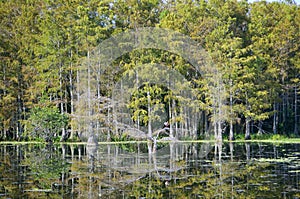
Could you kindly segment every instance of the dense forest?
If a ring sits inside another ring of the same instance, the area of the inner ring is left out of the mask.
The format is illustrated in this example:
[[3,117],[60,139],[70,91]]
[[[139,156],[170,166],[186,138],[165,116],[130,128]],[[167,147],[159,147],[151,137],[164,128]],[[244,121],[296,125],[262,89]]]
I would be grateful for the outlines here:
[[[81,133],[75,118],[75,105],[76,97],[75,86],[78,81],[79,66],[82,59],[87,58],[94,49],[103,41],[124,31],[147,27],[167,28],[181,33],[191,38],[208,52],[221,74],[226,93],[224,116],[222,126],[222,134],[232,140],[238,134],[243,134],[246,139],[250,139],[252,135],[263,134],[277,134],[289,136],[300,136],[300,107],[299,103],[300,85],[300,15],[299,6],[290,1],[271,2],[261,1],[250,3],[245,0],[181,0],[172,1],[146,0],[101,0],[25,0],[8,0],[0,2],[0,140],[49,139],[60,138],[63,142],[68,138],[72,139]],[[113,76],[98,95],[103,106],[103,101],[111,102],[111,86],[127,71],[139,63],[163,62],[184,74],[189,70],[189,64],[178,55],[155,49],[143,49],[127,53],[113,62],[110,70],[102,75]],[[199,79],[194,85],[198,92],[197,107],[203,115],[196,133],[187,136],[199,140],[206,130],[206,124],[212,121],[210,105],[211,100],[206,99],[204,82]],[[140,102],[138,106],[133,102],[127,106],[140,109],[132,111],[132,120],[137,120],[137,115],[142,118],[141,125],[147,126],[147,108],[140,103],[147,100],[146,86],[132,96]],[[96,132],[105,139],[114,139],[118,136],[113,126],[106,125],[102,115],[112,114],[108,108],[94,119],[99,121],[101,131]],[[161,100],[167,96],[167,90],[153,86],[151,91]],[[184,126],[178,119],[172,122]],[[194,79],[185,74],[187,80]]]

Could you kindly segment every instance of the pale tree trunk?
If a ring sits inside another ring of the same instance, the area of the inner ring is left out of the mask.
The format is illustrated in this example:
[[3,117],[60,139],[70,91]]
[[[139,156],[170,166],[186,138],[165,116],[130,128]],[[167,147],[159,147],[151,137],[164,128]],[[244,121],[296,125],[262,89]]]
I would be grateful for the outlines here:
[[[23,132],[22,126],[20,122],[23,118],[23,109],[25,109],[23,105],[24,105],[23,100],[23,93],[22,88],[23,82],[23,78],[21,73],[19,73],[18,76],[18,88],[17,105],[18,103],[17,116],[16,126],[17,128],[17,136],[16,134],[17,139],[20,139],[22,135],[22,130]],[[22,63],[21,61],[19,70],[22,71]]]
[[194,113],[195,117],[193,117],[193,131],[192,129],[193,135],[192,136],[194,140],[197,140],[198,135],[197,137],[197,131],[199,124],[199,120],[200,116],[199,118],[199,113]]
[[[60,91],[61,93],[63,89],[62,88],[63,85],[62,80],[62,65],[63,65],[61,60],[60,59],[59,66],[59,79]],[[60,99],[60,112],[63,113],[64,111],[64,107],[63,109],[64,104],[63,103],[63,94],[61,94]],[[58,50],[60,47],[60,42],[58,42]]]
[[230,82],[230,117],[229,115],[230,119],[230,123],[229,121],[230,125],[229,134],[229,139],[230,141],[234,140],[233,124],[233,100],[232,85],[232,79]]
[[262,128],[263,122],[261,121],[259,121],[258,126],[258,135],[262,135],[263,131]]
[[[70,114],[73,115],[74,113],[74,95],[73,91],[74,87],[73,82],[73,65],[71,60],[69,74],[70,94],[70,101],[71,105],[70,110]],[[74,131],[73,126],[73,122],[71,122],[71,130],[70,139],[73,139],[74,134],[73,129]],[[70,57],[72,60],[72,49],[70,52]],[[74,120],[73,117],[72,120]]]
[[[217,124],[217,118],[216,114],[217,116],[216,104],[214,104],[213,103],[214,108],[213,106],[213,120],[214,134],[215,139],[216,141],[218,137],[218,133],[217,129],[218,131]],[[217,96],[213,96],[212,102],[213,101],[215,103],[216,99],[214,98]]]
[[173,124],[172,126],[173,120],[173,113],[172,108],[172,104],[169,100],[168,107],[169,105],[169,116],[170,122],[169,123],[170,127],[169,125],[170,130],[169,135],[171,137],[173,137],[173,127],[172,129]]
[[88,108],[88,117],[90,117],[92,113],[91,112],[91,76],[90,72],[91,74],[90,61],[90,53],[88,50],[87,54],[88,64],[87,63],[88,67],[87,74],[88,72],[87,79],[87,92]]
[[[286,122],[287,110],[287,100],[288,102],[287,97],[287,95],[286,90],[283,95],[282,110],[282,122],[283,126],[286,126]],[[284,135],[286,133],[284,128],[283,131]]]
[[[111,124],[115,125],[112,127],[114,128],[111,135],[109,135],[109,139],[111,139],[111,136],[118,135],[118,125],[115,124],[115,121],[117,121],[117,116],[118,118],[117,112],[119,111],[115,110],[118,108],[114,105],[111,111],[111,116],[108,118],[111,118]],[[114,103],[116,103],[114,99],[113,102]]]
[[153,139],[152,136],[152,120],[151,103],[151,98],[149,90],[147,93],[148,107],[148,139],[149,137],[148,144],[148,150],[149,156],[150,158],[150,154],[154,153],[156,150],[156,138]]
[[[176,133],[177,128],[176,127],[176,122],[177,124],[176,119],[177,115],[176,114],[176,110],[175,101],[176,100],[172,99],[172,106],[171,104],[172,112],[172,118],[173,122],[171,122],[170,127],[170,137],[173,138],[174,138],[174,130]],[[175,124],[175,129],[173,128],[173,124]]]
[[217,137],[218,135],[217,139],[218,141],[222,141],[222,117],[223,113],[222,108],[222,101],[221,97],[223,97],[219,95],[218,98],[218,111],[217,115],[218,113],[217,126],[217,132],[218,134]]
[[[111,131],[112,130],[108,129],[107,136],[107,141],[111,141]],[[111,120],[110,118],[112,117],[113,118],[113,116],[111,116],[110,110],[112,109],[108,109],[107,117],[107,121],[112,121]],[[114,110],[113,108],[112,111]],[[107,122],[109,123],[111,122]]]
[[88,59],[87,66],[88,67],[87,71],[88,75],[87,73],[87,92],[88,108],[87,112],[88,110],[87,120],[85,124],[86,125],[85,130],[86,128],[87,134],[84,136],[87,137],[91,137],[93,135],[92,128],[92,123],[91,125],[92,119],[91,121],[92,113],[92,105],[91,100],[92,102],[91,87],[91,73],[90,56],[90,51],[88,51],[87,54],[87,61]]
[[189,132],[188,123],[188,117],[189,117],[187,112],[187,108],[185,107],[183,107],[183,111],[184,109],[183,115],[182,113],[184,120],[183,118],[183,123],[181,127],[181,136],[185,137],[187,136],[187,132]]
[[298,117],[297,113],[298,114],[297,110],[298,106],[298,99],[297,86],[295,86],[294,89],[294,134],[297,135],[298,135]]
[[[60,62],[59,65],[59,77],[60,91],[63,92],[63,84],[62,80],[63,82],[62,72],[63,68],[62,70],[62,62]],[[64,101],[63,96],[65,95],[61,94],[60,99],[61,100],[60,105],[60,110],[61,114],[64,114]],[[66,134],[64,126],[62,129],[62,133],[60,141],[65,141],[66,137]]]
[[[216,118],[215,118],[213,122],[214,132],[214,136],[217,141],[218,136],[217,125],[217,123]],[[216,110],[213,110],[213,114],[214,116],[212,117],[216,117],[216,111]]]
[[[76,128],[78,138],[80,138],[81,132],[81,128],[82,128],[79,121],[81,119],[78,116],[82,113],[78,113],[80,114],[76,116],[76,122],[77,130]],[[76,81],[77,87],[79,87],[81,79],[80,78],[80,71],[78,68],[76,71]],[[76,88],[77,94],[76,92],[77,98],[77,103],[79,107],[79,103],[80,105],[82,99],[80,97],[80,88]],[[78,111],[77,109],[76,111]]]
[[148,137],[151,138],[152,136],[152,129],[151,122],[152,118],[151,113],[151,97],[149,91],[147,92],[148,108]]
[[[245,124],[246,122],[245,126],[246,124],[245,133],[245,140],[249,140],[251,139],[250,134],[250,120],[251,120],[249,116],[246,116],[246,119]],[[246,107],[249,112],[250,108],[250,107],[248,103],[248,96],[246,92]]]
[[[68,103],[69,98],[68,100],[69,96],[68,89],[69,85],[67,85],[65,87],[65,92],[64,90],[65,95],[64,99],[65,97],[64,109],[66,114],[67,112],[68,114],[68,105],[69,101]],[[67,79],[65,80],[67,81]],[[65,83],[67,84],[67,82]]]
[[[98,61],[97,72],[97,78],[96,76],[97,82],[97,96],[99,100],[101,96],[101,78],[100,80],[101,76],[101,65],[100,61]],[[100,54],[101,54],[100,50],[99,53]]]
[[223,103],[222,103],[225,96],[223,96],[223,91],[224,89],[220,80],[221,79],[220,75],[218,71],[214,71],[216,72],[216,76],[215,76],[213,81],[218,80],[215,82],[215,86],[213,89],[213,100],[212,98],[213,103],[212,105],[214,110],[213,111],[214,125],[215,137],[216,141],[218,141],[222,142],[222,129],[224,114],[225,114],[223,111]]
[[233,122],[231,118],[230,122],[230,126],[229,135],[229,140],[231,141],[235,140],[234,136],[233,127]]
[[173,104],[175,119],[175,130],[173,134],[174,137],[178,138],[178,133],[177,135],[178,131],[178,124],[177,120],[178,114],[176,108],[177,108],[176,105],[174,98],[173,100]]
[[[100,108],[102,107],[100,107],[101,91],[101,83],[100,79],[101,73],[101,66],[100,61],[98,61],[97,72],[96,80],[97,88],[97,110],[96,114],[99,114],[100,112]],[[96,120],[96,133],[99,134],[100,134],[100,123],[99,119]],[[97,118],[98,118],[98,116],[96,117]],[[99,53],[100,55],[100,52]]]
[[220,141],[222,141],[222,122],[220,121],[218,121],[218,136],[217,140]]
[[277,111],[278,111],[277,107],[277,103],[275,102],[274,101],[273,109],[274,113],[273,118],[273,133],[276,134],[277,134],[278,119],[278,115]]
[[[136,90],[139,90],[139,74],[137,69],[136,72]],[[136,127],[139,131],[140,129],[140,119],[139,114],[137,120],[136,125]]]
[[250,140],[251,139],[250,132],[250,118],[248,117],[246,117],[246,125],[245,136],[245,140]]
[[[63,63],[61,59],[59,62],[59,82],[61,95],[60,96],[60,110],[61,114],[64,114],[65,111],[67,111],[67,103],[64,102],[64,99],[67,99],[67,88],[66,86],[64,91],[63,86]],[[66,141],[67,137],[66,132],[66,130],[64,126],[61,130],[62,130],[62,133],[60,141]],[[58,40],[58,50],[60,47],[60,43]],[[65,110],[64,108],[65,105]]]
[[204,133],[207,138],[209,135],[209,128],[208,121],[209,123],[208,119],[208,115],[207,111],[204,111],[204,124],[205,122],[204,127]]

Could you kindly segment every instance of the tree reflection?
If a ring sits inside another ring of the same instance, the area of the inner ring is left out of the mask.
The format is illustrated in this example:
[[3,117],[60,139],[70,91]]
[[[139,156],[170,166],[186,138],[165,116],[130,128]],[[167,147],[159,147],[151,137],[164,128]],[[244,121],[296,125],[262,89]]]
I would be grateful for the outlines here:
[[[37,197],[44,198],[129,198],[255,198],[268,198],[273,195],[289,197],[297,196],[298,191],[297,187],[298,173],[288,173],[290,165],[297,163],[296,155],[292,160],[284,159],[281,163],[279,158],[284,157],[282,151],[288,151],[284,146],[244,143],[214,143],[215,149],[203,156],[202,150],[206,148],[205,143],[186,143],[171,142],[167,143],[158,143],[157,151],[149,153],[147,143],[139,143],[128,145],[121,144],[89,145],[12,145],[0,146],[0,195],[9,198],[33,198]],[[297,154],[291,151],[290,155]]]
[[0,185],[4,190],[4,194],[9,198],[28,198],[47,197],[56,198],[57,194],[66,193],[66,185],[62,182],[64,178],[65,174],[68,170],[68,165],[63,160],[56,147],[52,145],[42,146],[44,145],[33,145],[35,146],[27,145],[10,145],[6,146],[1,146],[1,152],[0,161],[5,163],[0,165],[1,178]]

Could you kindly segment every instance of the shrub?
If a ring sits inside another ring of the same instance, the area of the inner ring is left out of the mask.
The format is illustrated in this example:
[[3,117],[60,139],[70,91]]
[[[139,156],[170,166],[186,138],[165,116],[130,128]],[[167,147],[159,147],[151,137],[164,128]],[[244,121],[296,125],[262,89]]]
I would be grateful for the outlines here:
[[38,108],[33,108],[30,113],[29,119],[27,120],[25,125],[26,129],[26,134],[32,139],[36,139],[41,138],[47,141],[53,141],[53,139],[57,137],[59,133],[68,123],[68,116],[65,114],[61,114],[56,107],[36,107]]

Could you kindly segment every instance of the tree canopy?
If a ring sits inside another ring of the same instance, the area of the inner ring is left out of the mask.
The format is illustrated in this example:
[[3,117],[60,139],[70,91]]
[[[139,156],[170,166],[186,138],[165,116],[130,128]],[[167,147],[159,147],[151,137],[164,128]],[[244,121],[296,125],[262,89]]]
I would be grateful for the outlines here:
[[[255,133],[283,134],[299,136],[300,114],[299,96],[300,92],[300,18],[299,5],[289,1],[272,2],[258,1],[251,3],[245,0],[231,0],[227,1],[213,0],[184,0],[168,1],[148,0],[98,1],[94,0],[52,1],[30,0],[26,1],[0,1],[0,140],[43,137],[43,133],[37,133],[37,128],[51,137],[55,135],[65,136],[66,132],[71,132],[71,136],[80,135],[86,130],[76,117],[75,101],[80,95],[75,88],[80,76],[80,63],[83,58],[87,60],[95,48],[104,40],[126,30],[136,30],[142,27],[154,27],[167,28],[184,34],[196,41],[211,57],[222,78],[226,95],[222,115],[224,122],[221,127],[223,135],[227,135],[231,141],[236,133],[243,133],[248,140]],[[128,106],[131,110],[131,122],[135,125],[140,117],[142,125],[149,125],[150,112],[155,104],[163,103],[161,112],[168,112],[167,118],[174,126],[174,130],[183,129],[175,136],[186,136],[198,139],[207,132],[207,124],[213,122],[212,101],[207,94],[206,80],[196,76],[187,60],[176,54],[157,49],[139,49],[123,55],[113,62],[109,70],[103,71],[97,70],[98,91],[96,94],[98,101],[92,105],[97,107],[96,125],[104,140],[121,133],[110,125],[116,116],[110,106],[112,102],[111,95],[115,83],[119,81],[122,75],[131,72],[134,67],[148,63],[161,63],[183,75],[197,94],[191,106],[199,110],[201,117],[185,114],[184,107],[180,107],[178,99],[170,92],[162,87],[145,86],[135,91]],[[194,133],[185,133],[185,124],[196,124]],[[151,110],[147,105],[152,106]]]

